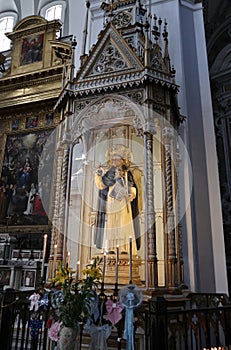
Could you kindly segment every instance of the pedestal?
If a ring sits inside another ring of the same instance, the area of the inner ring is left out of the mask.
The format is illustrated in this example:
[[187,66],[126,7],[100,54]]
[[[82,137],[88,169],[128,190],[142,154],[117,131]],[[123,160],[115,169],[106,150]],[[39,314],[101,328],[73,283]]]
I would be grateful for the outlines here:
[[[119,254],[118,265],[118,284],[122,285],[126,285],[129,284],[129,273],[130,269],[129,262],[129,254]],[[106,284],[113,285],[115,284],[116,272],[116,254],[114,253],[108,253],[106,257],[106,266],[104,279],[104,283]],[[137,255],[133,255],[132,258],[132,282],[137,285],[141,285],[141,282],[139,272],[139,267],[141,264],[141,258]],[[103,254],[99,255],[103,257]],[[104,269],[101,266],[102,270]]]

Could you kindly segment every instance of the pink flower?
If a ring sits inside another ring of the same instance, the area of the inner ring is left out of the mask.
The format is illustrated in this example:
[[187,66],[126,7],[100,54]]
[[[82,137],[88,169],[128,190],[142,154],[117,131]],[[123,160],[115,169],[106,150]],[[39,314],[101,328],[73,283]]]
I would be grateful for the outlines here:
[[53,341],[57,342],[59,339],[59,333],[62,322],[57,321],[55,322],[54,322],[50,328],[49,327],[48,334],[49,338]]

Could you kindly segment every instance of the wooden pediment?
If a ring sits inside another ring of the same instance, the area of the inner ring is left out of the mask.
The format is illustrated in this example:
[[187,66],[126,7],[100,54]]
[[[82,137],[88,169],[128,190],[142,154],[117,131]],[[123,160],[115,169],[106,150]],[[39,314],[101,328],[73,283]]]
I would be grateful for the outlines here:
[[12,59],[10,69],[5,74],[5,76],[14,75],[19,75],[37,71],[57,65],[54,60],[52,49],[50,43],[51,40],[55,40],[57,31],[59,31],[61,27],[61,23],[59,20],[49,21],[40,16],[29,16],[18,22],[14,28],[13,33],[7,33],[7,37],[12,41]]

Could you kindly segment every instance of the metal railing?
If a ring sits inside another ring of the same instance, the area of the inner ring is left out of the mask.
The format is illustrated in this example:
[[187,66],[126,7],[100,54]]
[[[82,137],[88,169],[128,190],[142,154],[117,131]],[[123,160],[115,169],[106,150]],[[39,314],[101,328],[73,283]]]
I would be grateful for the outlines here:
[[[231,306],[230,302],[226,296],[221,294],[191,294],[177,298],[171,298],[167,299],[159,296],[152,298],[145,302],[134,313],[135,348],[137,350],[199,350],[215,348],[228,349],[231,342]],[[50,311],[50,307],[39,308],[39,312],[29,311],[29,297],[32,292],[17,292],[13,290],[1,291],[0,330],[0,348],[6,350],[48,350],[48,345],[47,337],[48,331],[46,326]],[[114,331],[114,340],[109,338],[109,343],[114,345],[112,348],[119,350],[126,347],[126,341],[122,340],[124,320],[121,320],[117,327],[116,335]],[[83,332],[83,344],[85,334]]]

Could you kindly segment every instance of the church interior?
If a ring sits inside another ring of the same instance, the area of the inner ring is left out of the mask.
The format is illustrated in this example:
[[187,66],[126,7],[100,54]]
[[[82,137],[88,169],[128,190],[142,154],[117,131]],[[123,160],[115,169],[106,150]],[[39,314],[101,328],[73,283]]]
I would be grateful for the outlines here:
[[[230,334],[231,305],[229,299],[231,288],[231,157],[230,103],[231,99],[230,70],[231,6],[228,0],[158,0],[32,0],[0,0],[0,252],[0,342],[4,342],[4,349],[69,349],[66,342],[63,348],[60,340],[47,340],[50,329],[45,324],[45,320],[57,321],[49,309],[53,305],[46,300],[47,291],[55,287],[54,281],[61,266],[76,282],[74,293],[82,290],[78,281],[85,281],[86,269],[99,269],[96,300],[105,314],[101,320],[89,325],[89,318],[78,320],[78,338],[72,338],[72,349],[122,349],[135,350],[227,349],[231,344]],[[18,300],[25,297],[30,306],[23,322],[21,305],[11,311],[11,317],[7,317],[8,304],[18,306]],[[112,300],[111,310],[107,311],[107,303]],[[193,308],[205,310],[195,313]],[[118,316],[117,323],[111,314]]]

